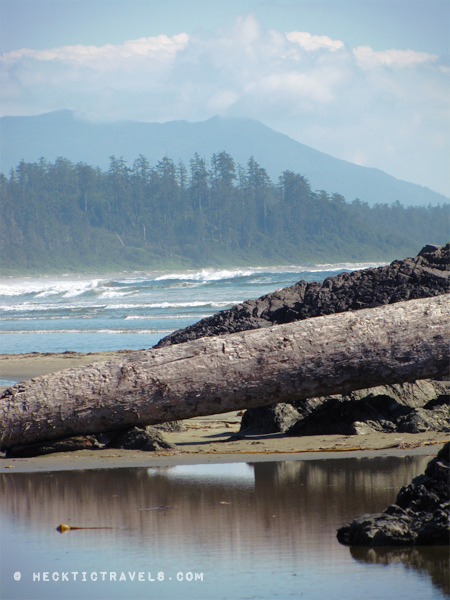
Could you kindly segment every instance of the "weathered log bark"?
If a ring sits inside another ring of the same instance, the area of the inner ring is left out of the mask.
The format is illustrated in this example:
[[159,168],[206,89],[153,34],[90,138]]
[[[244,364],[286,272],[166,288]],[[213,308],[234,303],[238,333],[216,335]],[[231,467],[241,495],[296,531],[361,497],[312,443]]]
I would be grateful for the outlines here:
[[1,448],[5,449],[21,444],[174,420],[331,394],[342,393],[377,385],[440,377],[449,370],[450,294],[431,298],[413,300],[375,308],[326,316],[268,328],[197,340],[156,350],[140,351],[116,360],[65,370],[18,384],[6,391],[0,401]]

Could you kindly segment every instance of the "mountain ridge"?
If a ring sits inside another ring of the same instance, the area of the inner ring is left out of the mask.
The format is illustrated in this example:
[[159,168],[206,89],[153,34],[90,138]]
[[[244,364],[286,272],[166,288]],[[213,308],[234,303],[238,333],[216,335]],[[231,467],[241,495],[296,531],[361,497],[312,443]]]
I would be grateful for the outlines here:
[[74,111],[65,109],[34,116],[0,117],[0,128],[2,139],[0,150],[0,171],[6,174],[22,160],[35,163],[41,156],[51,161],[60,156],[75,162],[82,162],[102,168],[108,167],[110,155],[123,157],[130,165],[142,153],[153,166],[166,155],[176,162],[182,159],[186,164],[197,153],[208,161],[213,153],[226,151],[244,166],[252,155],[274,181],[285,169],[297,172],[306,177],[313,189],[342,194],[349,202],[357,198],[370,204],[399,202],[406,206],[423,206],[450,203],[450,198],[426,187],[401,180],[373,167],[365,167],[334,157],[301,143],[253,119],[214,116],[205,121],[192,122],[179,120],[162,123],[134,121],[91,122],[80,119]]

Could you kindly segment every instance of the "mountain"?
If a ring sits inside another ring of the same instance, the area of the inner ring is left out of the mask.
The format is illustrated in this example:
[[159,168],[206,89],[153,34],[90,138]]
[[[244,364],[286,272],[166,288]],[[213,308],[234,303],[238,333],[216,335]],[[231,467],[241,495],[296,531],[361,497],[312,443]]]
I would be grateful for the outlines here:
[[41,156],[53,162],[59,155],[74,162],[82,162],[105,169],[109,166],[109,156],[123,157],[130,165],[142,153],[153,166],[166,155],[176,162],[183,160],[187,165],[196,152],[209,161],[213,153],[226,151],[244,166],[252,155],[274,181],[285,170],[296,171],[308,179],[313,190],[323,189],[329,193],[339,193],[349,201],[357,198],[370,204],[400,202],[406,206],[423,206],[449,203],[450,199],[427,188],[397,179],[380,170],[361,166],[335,158],[298,142],[286,135],[277,132],[255,120],[215,117],[203,122],[174,121],[165,123],[153,123],[128,121],[96,123],[80,120],[73,111],[63,110],[35,116],[17,117],[1,117],[0,122],[1,141],[0,156],[0,171],[6,174],[23,159],[27,162],[36,162]]

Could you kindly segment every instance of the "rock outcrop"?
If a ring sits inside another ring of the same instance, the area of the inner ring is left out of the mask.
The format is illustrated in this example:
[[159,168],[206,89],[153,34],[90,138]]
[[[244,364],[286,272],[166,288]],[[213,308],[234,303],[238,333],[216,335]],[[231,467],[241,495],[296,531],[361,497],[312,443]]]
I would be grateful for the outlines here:
[[[377,306],[410,299],[450,293],[450,244],[443,246],[426,245],[416,257],[397,260],[386,266],[362,270],[327,278],[322,283],[301,281],[293,286],[266,295],[256,300],[250,300],[218,313],[182,330],[177,331],[162,339],[156,347],[181,343],[189,340],[268,326],[339,312]],[[434,390],[433,382],[419,382],[406,386],[393,386],[327,398],[313,398],[299,405],[282,404],[246,410],[242,420],[240,435],[261,434],[289,431],[292,435],[308,435],[334,433],[361,434],[372,431],[403,432],[413,433],[427,430],[450,431],[449,387]],[[423,393],[424,386],[430,388]],[[355,400],[362,401],[353,406]]]
[[159,451],[176,448],[173,444],[165,440],[160,430],[155,426],[149,426],[145,427],[134,427],[122,430],[94,435],[79,436],[75,436],[58,440],[34,444],[20,445],[14,447],[6,451],[5,458],[19,458],[30,457],[61,452],[68,452],[80,450],[92,450],[112,448],[119,449],[126,449],[148,451]]
[[102,447],[95,435],[87,435],[83,436],[74,436],[58,440],[53,440],[34,444],[18,445],[5,452],[5,458],[25,458],[61,452],[69,452],[81,450],[91,450],[98,449]]
[[411,408],[400,404],[387,395],[380,395],[373,397],[369,396],[360,401],[332,397],[327,399],[314,410],[300,419],[287,430],[287,434],[300,436],[333,434],[350,435],[366,434],[374,431],[383,432],[417,433],[431,431],[450,432],[450,410],[448,396],[441,396],[433,400],[422,408]]
[[184,329],[176,331],[162,339],[155,347],[161,347],[185,342],[190,340],[287,323],[308,318],[394,303],[400,301],[434,296],[450,292],[450,243],[444,246],[426,245],[415,258],[394,261],[390,265],[351,272],[346,272],[326,279],[322,282],[307,282],[303,280],[294,285],[263,296],[255,300],[248,300],[229,309],[221,311]]
[[368,433],[372,431],[415,433],[430,430],[450,432],[450,382],[423,380],[415,382],[382,386],[352,392],[348,394],[314,398],[292,404],[282,403],[270,406],[248,409],[242,417],[240,435],[251,435],[275,433],[287,433],[291,435],[319,435],[334,434],[351,435]]
[[[184,329],[176,331],[162,339],[156,347],[181,343],[194,339],[259,328],[332,313],[371,307],[410,299],[450,293],[450,244],[443,246],[426,245],[416,257],[397,260],[386,266],[347,273],[328,278],[322,283],[301,281],[293,286],[266,295],[256,300],[250,300],[206,318]],[[241,424],[241,435],[264,434],[289,431],[294,435],[308,435],[332,433],[355,434],[371,431],[398,431],[411,433],[429,430],[448,431],[450,426],[449,387],[441,389],[432,382],[419,382],[405,386],[390,386],[329,398],[315,398],[299,405],[281,404],[250,409],[245,412]],[[333,410],[334,419],[328,419],[324,423],[322,409]],[[354,407],[344,403],[355,400],[363,401]],[[404,410],[396,404],[409,406],[410,410]]]
[[424,474],[417,477],[408,485],[404,486],[400,491],[394,504],[390,506],[382,513],[358,517],[354,521],[338,530],[337,535],[338,540],[343,544],[354,546],[391,546],[422,545],[426,546],[441,545],[449,546],[450,540],[450,504],[449,500],[450,478],[450,442],[447,442],[435,458],[430,461]]

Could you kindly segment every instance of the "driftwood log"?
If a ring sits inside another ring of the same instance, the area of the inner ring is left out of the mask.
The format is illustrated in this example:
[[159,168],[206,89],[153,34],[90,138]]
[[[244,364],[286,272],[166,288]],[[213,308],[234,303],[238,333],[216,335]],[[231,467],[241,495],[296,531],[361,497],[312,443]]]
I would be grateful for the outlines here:
[[344,393],[377,385],[440,377],[449,371],[450,294],[440,296],[409,301],[358,311],[325,316],[268,328],[197,340],[156,350],[141,351],[113,360],[61,371],[18,384],[5,391],[0,401],[1,449],[80,434],[88,434],[230,411],[339,393]]

